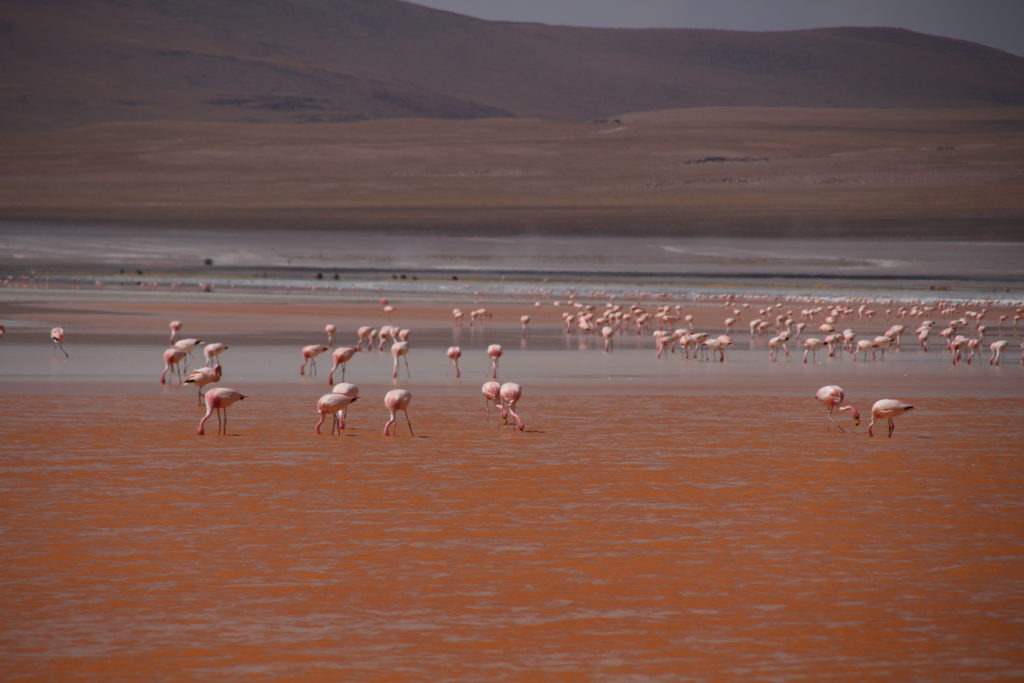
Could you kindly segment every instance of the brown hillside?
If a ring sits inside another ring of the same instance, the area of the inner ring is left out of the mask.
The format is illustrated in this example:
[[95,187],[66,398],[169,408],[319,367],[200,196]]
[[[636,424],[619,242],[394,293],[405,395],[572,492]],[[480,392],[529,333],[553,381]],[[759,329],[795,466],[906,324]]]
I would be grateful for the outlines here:
[[394,0],[157,0],[124,3],[113,0],[8,0],[0,10],[0,59],[4,65],[0,131],[46,130],[112,121],[331,122],[400,117],[457,118],[520,117],[583,121],[633,111],[706,106],[904,107],[964,107],[1024,105],[1024,58],[970,43],[891,29],[831,29],[763,33],[699,30],[609,30],[482,21]]

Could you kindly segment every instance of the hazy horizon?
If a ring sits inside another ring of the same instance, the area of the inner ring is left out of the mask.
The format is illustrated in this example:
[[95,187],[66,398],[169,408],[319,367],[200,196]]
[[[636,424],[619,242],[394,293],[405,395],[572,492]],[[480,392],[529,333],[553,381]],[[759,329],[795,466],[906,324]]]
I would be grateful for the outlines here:
[[533,22],[548,24],[616,28],[689,28],[758,31],[792,30],[844,26],[882,26],[902,28],[923,33],[976,42],[1024,57],[1024,3],[1013,0],[862,0],[854,4],[843,0],[639,0],[629,3],[613,0],[520,0],[513,4],[499,0],[408,0],[412,3],[489,20]]

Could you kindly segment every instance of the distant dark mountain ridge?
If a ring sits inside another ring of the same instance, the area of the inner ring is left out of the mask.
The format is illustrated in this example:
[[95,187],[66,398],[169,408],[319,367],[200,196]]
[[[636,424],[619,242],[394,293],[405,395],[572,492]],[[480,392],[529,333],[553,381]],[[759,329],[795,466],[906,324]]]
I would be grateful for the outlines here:
[[486,21],[391,0],[8,0],[0,8],[0,60],[3,66],[0,132],[50,130],[93,123],[146,120],[288,122],[346,121],[403,117],[451,118],[528,117],[554,120],[590,120],[632,111],[708,106],[898,107],[968,107],[1024,105],[1024,58],[972,43],[889,28],[836,28],[779,32],[748,32],[684,29],[596,29]]

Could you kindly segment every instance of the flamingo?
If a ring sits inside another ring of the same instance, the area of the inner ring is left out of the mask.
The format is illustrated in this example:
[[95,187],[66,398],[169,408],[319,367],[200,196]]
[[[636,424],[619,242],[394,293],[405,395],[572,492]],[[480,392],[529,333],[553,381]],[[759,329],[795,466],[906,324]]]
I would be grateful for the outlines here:
[[169,325],[171,332],[170,336],[169,345],[174,345],[176,338],[177,333],[182,329],[182,322],[178,320],[171,320]]
[[411,400],[411,394],[408,390],[402,389],[393,389],[386,394],[384,400],[385,405],[389,413],[390,417],[384,428],[383,436],[389,436],[389,430],[392,425],[395,425],[395,435],[397,435],[396,413],[400,410],[405,413],[410,434],[414,435],[410,420],[408,415],[407,408]]
[[187,352],[183,363],[187,371],[188,359],[192,357],[190,352],[203,343],[203,339],[189,338],[174,341],[173,347]]
[[488,381],[483,383],[481,390],[485,400],[485,409],[488,420],[490,415],[489,408],[493,403],[496,409],[501,409],[500,394],[501,385],[495,381]]
[[390,325],[382,325],[378,334],[379,344],[377,348],[378,351],[383,351],[386,342],[394,336],[398,332],[398,328]]
[[809,337],[804,342],[804,346],[805,350],[803,356],[803,363],[808,363],[808,353],[811,353],[812,363],[816,363],[816,350],[822,346],[823,342],[820,338],[814,337]]
[[[839,411],[849,411],[853,420],[855,428],[860,425],[860,413],[854,406],[850,405],[839,406]],[[841,426],[837,422],[837,427],[842,431],[844,431]]]
[[194,384],[197,388],[197,403],[201,405],[202,399],[202,386],[220,381],[222,374],[222,367],[219,363],[212,368],[208,367],[204,367],[197,369],[192,372],[185,378],[184,383]]
[[375,330],[369,326],[360,326],[357,331],[358,338],[357,347],[361,348],[363,342],[365,341],[367,345],[367,351],[372,350],[372,334]]
[[0,325],[0,338],[4,338],[3,337],[5,333],[5,329],[3,325]]
[[[841,404],[845,397],[844,389],[837,385],[827,385],[820,388],[816,393],[815,398],[828,408],[828,413],[827,432],[833,423],[833,412],[835,408]],[[860,422],[860,416],[858,411],[851,404],[838,408],[842,411],[850,411],[856,427]],[[842,427],[837,424],[838,428],[843,431]]]
[[864,355],[862,356],[865,363],[867,360],[867,354],[869,350],[873,350],[874,346],[872,340],[862,339],[857,341],[851,354],[853,361],[856,361],[856,354],[862,351]]
[[447,357],[452,360],[456,378],[459,378],[461,375],[458,363],[458,361],[462,353],[460,347],[456,346],[448,347],[447,353]]
[[328,380],[328,384],[333,384],[333,377],[334,373],[340,365],[342,372],[342,379],[344,382],[347,362],[359,351],[359,347],[343,346],[334,350],[332,354],[334,364],[329,374]]
[[530,315],[523,315],[520,317],[521,327],[521,336],[526,337],[527,333],[527,329],[531,319]]
[[52,328],[50,335],[52,341],[55,345],[54,350],[54,355],[56,354],[56,350],[59,348],[66,358],[69,358],[69,355],[63,347],[63,342],[65,334],[64,329],[60,326]]
[[181,349],[170,347],[163,352],[163,358],[165,365],[164,369],[160,377],[160,383],[165,385],[167,373],[174,367],[178,374],[181,380],[179,363],[188,353]]
[[612,345],[612,341],[614,334],[614,329],[609,326],[602,326],[601,333],[604,340],[604,350],[606,353],[611,351]]
[[990,365],[994,365],[996,366],[1000,365],[1001,355],[1007,347],[1009,342],[1006,340],[998,340],[991,343],[990,348],[991,355],[989,361]]
[[323,345],[309,345],[301,348],[301,354],[303,361],[300,367],[300,375],[305,375],[305,369],[308,362],[311,368],[311,375],[316,376],[316,363],[315,358],[322,353],[328,350],[328,347]]
[[329,348],[333,348],[335,340],[336,328],[335,324],[327,324],[324,329],[327,336],[327,345]]
[[492,379],[497,379],[498,360],[502,355],[503,353],[501,345],[497,344],[490,344],[487,349],[487,355],[492,359]]
[[391,351],[394,359],[393,368],[393,378],[397,378],[399,370],[400,358],[405,357],[405,365],[407,372],[407,376],[411,377],[408,364],[409,341],[397,341],[392,344]]
[[[196,435],[204,435],[204,425],[215,410],[218,418],[218,434],[227,432],[227,408],[237,401],[247,397],[235,389],[224,387],[216,387],[206,393],[205,398],[207,409],[206,414],[200,420]],[[223,423],[221,416],[223,411]]]
[[219,357],[220,354],[229,349],[229,347],[222,343],[214,343],[204,346],[203,353],[206,360],[205,364],[207,367],[211,366],[215,358]]
[[904,403],[896,399],[880,399],[873,404],[872,409],[872,418],[868,428],[868,436],[873,436],[873,425],[882,418],[888,419],[888,436],[891,438],[895,428],[893,418],[906,412],[914,408],[914,406]]
[[515,411],[522,394],[521,386],[518,383],[508,382],[501,385],[500,390],[500,397],[503,404],[502,411],[502,417],[506,424],[508,415],[510,415],[514,418],[516,428],[523,432],[525,426],[523,420]]
[[336,425],[339,436],[345,427],[345,411],[350,404],[358,400],[357,395],[332,391],[331,393],[325,394],[318,399],[317,408],[319,419],[314,429],[316,434],[321,434],[320,427],[328,414],[332,414],[334,418],[332,425],[332,436]]
[[[359,389],[357,385],[346,382],[342,382],[335,385],[332,390],[333,393],[342,394],[349,396],[353,402],[359,398]],[[347,405],[342,411],[341,415],[345,419],[347,419]],[[335,419],[337,422],[337,417]]]

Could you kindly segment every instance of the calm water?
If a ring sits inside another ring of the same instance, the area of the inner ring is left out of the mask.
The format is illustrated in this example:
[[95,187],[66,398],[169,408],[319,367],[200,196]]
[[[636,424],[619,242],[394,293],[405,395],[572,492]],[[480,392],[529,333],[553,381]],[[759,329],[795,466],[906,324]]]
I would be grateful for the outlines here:
[[538,286],[613,293],[679,291],[695,293],[739,291],[877,296],[881,293],[906,299],[936,297],[1024,300],[1024,242],[1002,243],[855,240],[669,238],[665,237],[565,237],[536,234],[461,236],[380,231],[338,233],[294,230],[262,231],[135,230],[105,226],[47,226],[0,223],[0,275],[41,272],[59,282],[78,277],[84,282],[196,285],[201,282],[265,290],[317,286],[363,296],[369,293],[402,291],[450,296],[482,290],[503,294]]
[[[951,366],[945,353],[908,348],[872,364],[836,358],[803,365],[795,343],[789,362],[768,363],[765,342],[738,330],[726,364],[655,357],[649,337],[618,336],[614,353],[538,318],[524,342],[514,319],[453,331],[448,320],[415,328],[408,375],[392,382],[390,353],[359,354],[346,374],[363,389],[342,436],[313,435],[316,397],[327,390],[325,357],[315,378],[299,378],[297,344],[313,342],[302,331],[266,333],[255,309],[223,358],[229,382],[250,395],[230,410],[228,436],[194,434],[201,411],[191,388],[158,384],[166,326],[164,313],[124,314],[131,334],[119,339],[102,296],[163,305],[169,295],[126,290],[52,291],[0,289],[0,301],[17,315],[0,344],[0,666],[2,680],[610,680],[767,679],[1000,680],[1024,678],[1024,471],[1021,467],[1024,401],[1017,328],[1005,366]],[[824,261],[832,247],[822,241],[781,260],[783,269],[862,268],[885,298],[908,293],[894,273],[913,272],[913,248],[852,243],[839,260]],[[875,398],[898,395],[918,407],[899,419],[893,440],[825,429],[825,411],[810,398],[817,386],[837,381],[864,413]],[[947,247],[924,245],[924,268],[945,268],[979,298],[991,284],[971,265],[990,258],[993,278],[1019,279],[1020,252],[994,247],[950,262]],[[478,388],[490,371],[482,349],[496,341],[506,347],[499,374],[524,384],[522,434],[487,416]],[[292,242],[261,243],[246,268],[273,253],[317,267],[373,254],[380,244],[331,245],[315,263],[309,245],[291,235]],[[753,243],[702,244],[691,260],[715,269],[771,268],[772,256]],[[504,266],[537,264],[532,277],[549,268],[555,243],[534,242],[536,253],[502,240],[470,242],[464,261],[488,253]],[[383,439],[383,393],[397,383],[413,391],[412,434]],[[25,309],[80,315],[67,343],[72,360],[53,357],[42,322],[19,322]],[[660,260],[630,241],[589,247],[626,256],[606,260],[612,270]],[[176,234],[141,243],[123,232],[125,254],[140,259],[184,240]],[[34,259],[31,242],[2,232],[4,257]],[[463,379],[455,381],[443,352],[451,342],[464,346]],[[67,259],[79,248],[93,270],[104,258],[71,234]],[[202,252],[180,245],[167,252],[165,265],[177,267]],[[245,306],[293,300],[279,292],[245,297]],[[452,243],[420,243],[416,260],[448,249]],[[217,322],[192,310],[188,330]],[[763,292],[767,280],[754,274],[741,285]],[[136,314],[154,326],[135,330]],[[446,297],[437,279],[424,286]],[[295,269],[281,283],[308,277]]]
[[[988,415],[949,432],[961,409],[956,400],[932,398],[923,412],[901,421],[898,442],[820,432],[809,442],[805,419],[740,419],[766,409],[752,396],[722,401],[693,397],[586,397],[539,392],[522,405],[529,431],[517,434],[486,421],[476,397],[424,396],[411,412],[418,437],[380,438],[381,411],[376,404],[354,404],[345,437],[314,437],[309,399],[259,397],[235,407],[230,437],[200,439],[190,434],[199,408],[182,410],[181,396],[103,393],[72,399],[39,396],[28,413],[17,396],[0,395],[5,419],[3,473],[3,665],[8,681],[22,674],[51,680],[69,674],[146,678],[271,676],[334,679],[626,678],[630,677],[913,678],[1015,677],[1024,673],[1021,496],[1019,438],[1020,398],[1009,416],[990,401]],[[806,401],[781,398],[773,410],[795,416]]]

